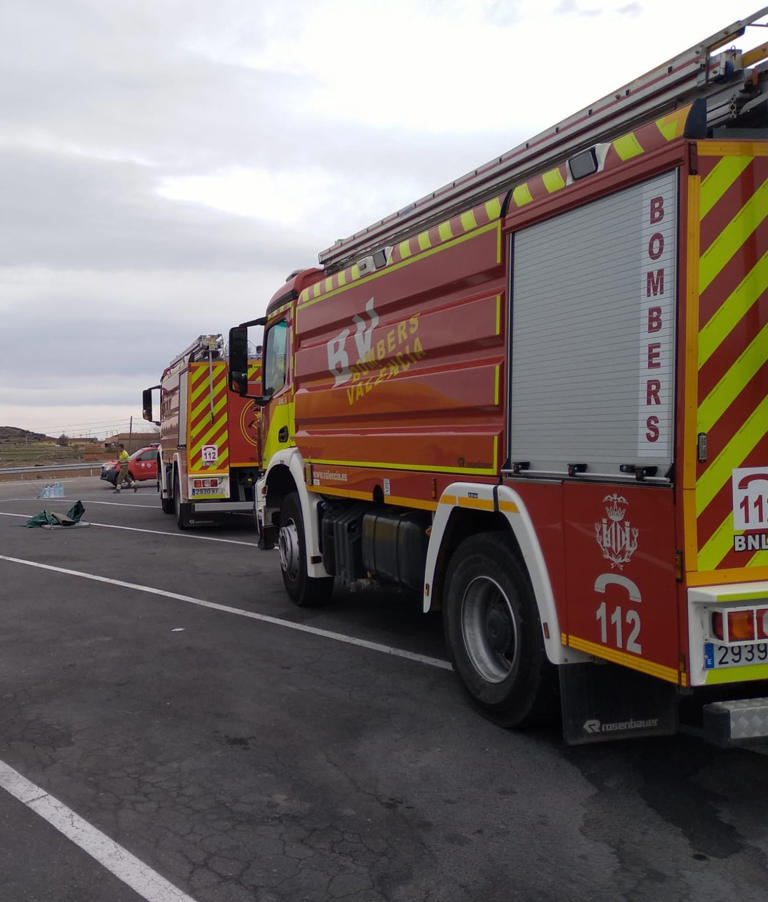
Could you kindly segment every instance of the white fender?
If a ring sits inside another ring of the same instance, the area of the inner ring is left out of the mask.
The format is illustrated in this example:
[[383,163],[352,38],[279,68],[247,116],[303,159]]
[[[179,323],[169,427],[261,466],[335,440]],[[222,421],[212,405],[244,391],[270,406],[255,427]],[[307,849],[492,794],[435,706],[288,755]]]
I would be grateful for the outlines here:
[[430,611],[432,603],[430,591],[434,581],[438,557],[451,513],[455,508],[481,510],[490,513],[498,512],[506,518],[522,552],[523,560],[530,577],[544,633],[544,642],[548,660],[554,664],[574,663],[592,660],[589,656],[562,645],[560,625],[551,584],[544,557],[533,522],[521,497],[510,486],[456,482],[446,487],[440,499],[432,524],[426,561],[424,587],[424,611]]
[[318,521],[317,508],[322,499],[317,495],[307,490],[304,474],[304,460],[297,447],[289,447],[276,452],[271,457],[268,468],[256,485],[257,514],[263,524],[263,512],[266,502],[262,501],[261,486],[268,483],[269,475],[275,466],[284,466],[289,470],[296,485],[302,512],[307,560],[307,575],[312,578],[321,578],[329,576],[323,564],[311,562],[313,557],[320,558],[320,536],[316,526]]

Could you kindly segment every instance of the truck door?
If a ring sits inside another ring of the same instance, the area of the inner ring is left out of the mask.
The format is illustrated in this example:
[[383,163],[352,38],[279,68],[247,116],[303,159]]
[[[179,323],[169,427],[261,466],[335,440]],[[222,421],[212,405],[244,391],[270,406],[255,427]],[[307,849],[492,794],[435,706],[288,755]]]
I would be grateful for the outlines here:
[[517,231],[511,238],[511,341],[509,446],[511,459],[529,477],[560,480],[562,492],[566,621],[560,627],[567,645],[673,682],[678,682],[678,590],[675,575],[675,517],[672,479],[675,442],[675,348],[678,175],[672,170]]
[[295,420],[292,379],[292,336],[291,321],[287,311],[284,316],[267,324],[265,335],[265,345],[263,379],[263,393],[271,398],[270,402],[263,410],[263,435],[264,439],[263,460],[265,467],[273,454],[282,449],[294,445]]

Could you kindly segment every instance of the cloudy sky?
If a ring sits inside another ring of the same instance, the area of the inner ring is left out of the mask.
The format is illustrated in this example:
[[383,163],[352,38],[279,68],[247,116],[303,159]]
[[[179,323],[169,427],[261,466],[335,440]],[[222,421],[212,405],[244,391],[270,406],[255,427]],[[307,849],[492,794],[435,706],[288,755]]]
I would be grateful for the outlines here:
[[[0,423],[60,435],[102,435],[140,420],[140,390],[156,382],[168,361],[201,333],[226,332],[231,324],[263,314],[267,301],[291,270],[316,263],[318,251],[496,156],[759,7],[757,0],[387,0],[2,0],[0,7],[0,320],[4,342],[0,359]],[[743,41],[746,48],[765,38],[761,34]]]

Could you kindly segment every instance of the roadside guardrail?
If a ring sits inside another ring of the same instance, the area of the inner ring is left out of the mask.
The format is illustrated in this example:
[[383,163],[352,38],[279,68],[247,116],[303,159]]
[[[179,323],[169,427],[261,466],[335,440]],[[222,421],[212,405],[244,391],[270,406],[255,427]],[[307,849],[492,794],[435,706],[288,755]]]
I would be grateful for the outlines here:
[[44,464],[22,467],[0,468],[0,481],[19,479],[47,479],[59,475],[100,475],[102,462],[94,463],[66,464]]

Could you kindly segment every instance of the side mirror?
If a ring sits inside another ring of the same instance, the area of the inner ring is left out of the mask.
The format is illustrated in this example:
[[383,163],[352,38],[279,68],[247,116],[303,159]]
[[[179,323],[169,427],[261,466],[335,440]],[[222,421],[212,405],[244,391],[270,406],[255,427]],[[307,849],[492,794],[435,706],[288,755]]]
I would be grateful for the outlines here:
[[248,331],[246,325],[231,327],[229,334],[229,385],[231,390],[245,397],[248,389]]
[[153,419],[153,410],[152,391],[161,389],[159,385],[144,390],[142,394],[142,411],[143,419],[159,426],[160,422]]
[[229,371],[228,382],[230,390],[244,397],[250,397],[257,405],[264,406],[268,403],[270,396],[253,396],[248,394],[248,371],[249,367],[248,350],[248,327],[253,326],[263,326],[266,322],[266,316],[231,328],[229,332]]

